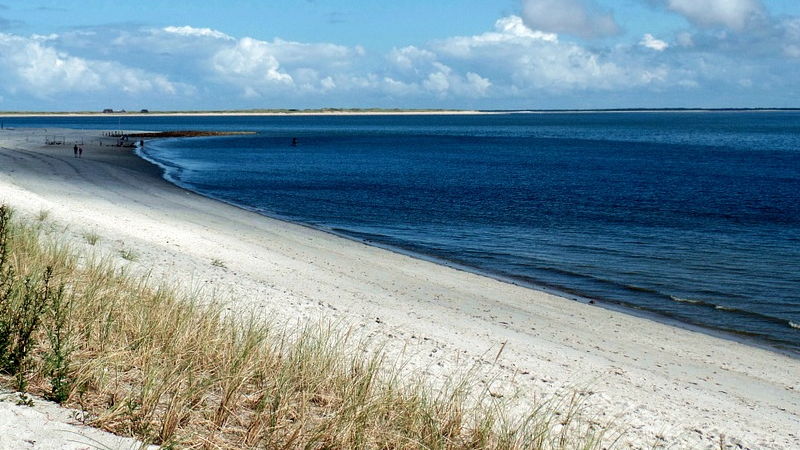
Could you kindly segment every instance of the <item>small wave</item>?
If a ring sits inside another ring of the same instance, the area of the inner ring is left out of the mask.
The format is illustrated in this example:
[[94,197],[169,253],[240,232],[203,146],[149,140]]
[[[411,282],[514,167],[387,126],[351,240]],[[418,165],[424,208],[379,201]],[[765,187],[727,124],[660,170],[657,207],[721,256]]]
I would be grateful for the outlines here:
[[799,324],[789,321],[788,323],[790,327],[796,329],[800,329],[800,324]]
[[730,311],[742,313],[748,313],[745,311],[743,311],[736,308],[726,307],[727,306],[716,305],[714,309],[726,311]]
[[660,294],[658,291],[653,289],[640,286],[632,285],[625,285],[626,288],[632,291],[636,292],[640,292],[652,294]]
[[699,300],[688,299],[674,296],[670,296],[670,298],[674,301],[681,303],[698,304],[702,304],[705,303]]

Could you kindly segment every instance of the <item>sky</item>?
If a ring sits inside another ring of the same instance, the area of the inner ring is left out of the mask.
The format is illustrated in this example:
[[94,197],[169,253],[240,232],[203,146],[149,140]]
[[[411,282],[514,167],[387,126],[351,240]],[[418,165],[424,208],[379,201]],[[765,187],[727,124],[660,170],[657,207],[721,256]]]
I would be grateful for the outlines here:
[[800,0],[394,0],[145,0],[0,0],[0,111],[97,111],[107,108],[137,111],[357,108],[452,109],[552,109],[800,107]]

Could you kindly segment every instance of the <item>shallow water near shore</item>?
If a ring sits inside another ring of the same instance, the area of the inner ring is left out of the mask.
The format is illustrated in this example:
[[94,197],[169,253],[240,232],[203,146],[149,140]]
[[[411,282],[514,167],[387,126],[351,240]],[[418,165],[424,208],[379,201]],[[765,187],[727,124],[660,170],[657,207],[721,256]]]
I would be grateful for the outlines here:
[[571,297],[633,309],[674,321],[734,335],[795,353],[800,352],[800,112],[628,112],[608,114],[502,114],[455,116],[317,116],[5,118],[4,125],[98,129],[167,130],[190,129],[256,131],[258,135],[149,141],[141,154],[165,168],[168,180],[194,191],[268,215],[314,226],[354,238],[463,266],[520,283],[552,289]]

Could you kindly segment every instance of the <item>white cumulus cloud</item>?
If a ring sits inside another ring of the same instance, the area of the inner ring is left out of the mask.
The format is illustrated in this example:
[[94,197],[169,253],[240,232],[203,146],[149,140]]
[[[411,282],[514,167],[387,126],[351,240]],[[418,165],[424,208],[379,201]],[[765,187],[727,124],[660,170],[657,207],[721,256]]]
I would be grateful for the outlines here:
[[797,72],[800,55],[800,17],[770,17],[761,2],[754,0],[646,0],[660,15],[670,11],[684,16],[697,27],[683,27],[670,37],[665,30],[588,45],[569,34],[586,38],[609,36],[620,31],[611,12],[598,7],[600,0],[521,0],[526,16],[508,15],[487,26],[486,31],[397,47],[378,54],[359,45],[342,45],[332,42],[299,42],[276,38],[270,41],[244,36],[232,36],[212,28],[184,26],[150,27],[130,23],[71,29],[63,33],[25,37],[0,32],[0,94],[5,108],[66,110],[80,108],[124,107],[132,102],[150,109],[221,109],[271,107],[379,106],[386,107],[480,107],[488,109],[543,107],[675,106],[705,104],[725,106],[719,95],[738,101],[749,92],[761,105],[764,92],[781,92],[773,97],[786,104],[787,93],[797,89],[795,80],[784,75]]
[[211,62],[209,78],[223,83],[228,87],[240,90],[244,96],[254,98],[284,96],[295,94],[306,96],[349,90],[363,84],[363,75],[357,65],[365,58],[365,50],[360,47],[350,47],[328,43],[316,43],[310,44],[276,39],[270,42],[249,38],[243,38],[230,45],[224,46],[209,58]]
[[538,88],[553,92],[593,88],[605,89],[613,86],[622,86],[631,82],[626,72],[636,68],[623,69],[607,56],[595,53],[575,43],[561,42],[552,34],[533,31],[525,26],[520,17],[511,16],[496,22],[494,32],[473,36],[456,37],[432,44],[429,50],[437,55],[438,60],[450,67],[468,66],[481,69],[471,71],[490,81],[493,87],[510,92],[532,92]]
[[62,94],[91,94],[112,92],[133,94],[156,93],[170,95],[185,91],[189,88],[181,84],[171,82],[168,77],[125,65],[117,62],[79,57],[57,49],[51,45],[53,40],[57,40],[58,36],[41,37],[37,36],[30,38],[0,34],[0,73],[8,90],[12,92],[26,92],[37,98],[48,98]]
[[288,74],[281,71],[280,64],[272,52],[269,45],[264,42],[249,38],[243,38],[233,46],[220,50],[211,58],[214,72],[225,81],[239,85],[247,97],[259,96],[260,91],[270,89],[270,85],[292,83],[292,77]]
[[593,38],[614,36],[620,34],[621,28],[617,23],[612,12],[602,8],[591,0],[523,0],[522,9],[522,17],[528,27],[546,32],[561,33],[587,38]]
[[760,0],[661,0],[669,10],[676,12],[684,16],[695,25],[702,27],[715,27],[722,26],[737,31],[743,31],[751,27],[763,24],[767,17],[764,5]]
[[440,98],[445,98],[449,96],[473,98],[485,96],[491,85],[490,81],[473,72],[469,72],[464,75],[459,74],[449,67],[441,63],[436,62],[433,65],[436,70],[428,75],[427,79],[423,81],[422,86],[427,90],[433,93]]
[[794,59],[800,59],[800,17],[795,17],[784,20],[781,24],[780,29],[782,34],[780,41],[780,46],[785,56]]
[[645,34],[640,42],[640,45],[657,51],[662,51],[668,48],[669,46],[665,41],[657,39],[650,33]]
[[219,31],[208,28],[196,28],[188,26],[169,26],[164,28],[164,31],[182,36],[201,37],[209,37],[217,39],[225,39],[229,40],[234,39],[226,34]]
[[413,46],[409,46],[398,49],[392,49],[387,57],[388,62],[398,69],[405,71],[415,71],[420,65],[429,63],[435,60],[435,54],[429,51],[417,48]]

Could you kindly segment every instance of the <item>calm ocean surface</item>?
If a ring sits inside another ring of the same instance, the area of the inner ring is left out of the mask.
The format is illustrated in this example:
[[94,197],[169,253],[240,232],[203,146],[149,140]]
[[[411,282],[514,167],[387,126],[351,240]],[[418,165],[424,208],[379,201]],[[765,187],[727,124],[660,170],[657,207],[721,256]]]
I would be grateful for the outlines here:
[[500,114],[457,116],[369,116],[8,118],[4,125],[141,130],[201,129],[255,131],[257,135],[150,141],[142,155],[165,168],[168,180],[199,193],[263,213],[520,283],[683,325],[692,326],[800,354],[800,112],[629,112],[621,113]]

